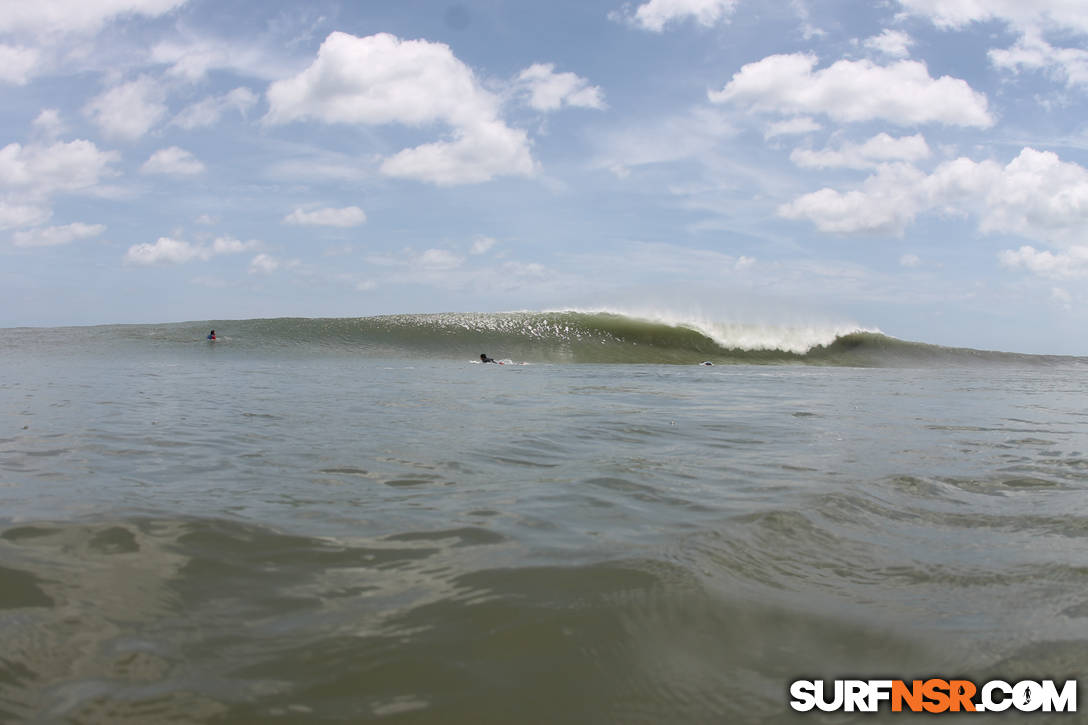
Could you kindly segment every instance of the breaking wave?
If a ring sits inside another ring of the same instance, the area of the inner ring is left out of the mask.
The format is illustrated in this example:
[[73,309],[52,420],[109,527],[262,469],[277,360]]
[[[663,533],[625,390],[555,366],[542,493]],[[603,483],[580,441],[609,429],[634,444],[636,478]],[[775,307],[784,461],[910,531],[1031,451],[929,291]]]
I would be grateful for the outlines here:
[[707,362],[718,364],[801,364],[863,366],[1007,364],[1045,364],[1051,362],[1070,362],[1072,358],[973,350],[899,340],[872,329],[836,325],[784,326],[744,324],[665,316],[635,316],[609,311],[561,311],[529,312],[402,314],[355,318],[280,318],[92,328],[123,331],[123,337],[161,343],[203,343],[208,327],[215,327],[222,340],[233,349],[291,348],[336,349],[374,355],[475,359],[483,351],[494,357],[539,363],[688,364]]

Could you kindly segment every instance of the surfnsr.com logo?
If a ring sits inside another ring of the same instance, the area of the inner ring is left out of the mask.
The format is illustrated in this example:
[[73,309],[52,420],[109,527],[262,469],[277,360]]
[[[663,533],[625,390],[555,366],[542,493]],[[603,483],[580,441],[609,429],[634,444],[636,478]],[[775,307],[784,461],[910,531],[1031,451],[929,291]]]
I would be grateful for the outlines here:
[[876,712],[886,705],[891,712],[936,713],[963,712],[1000,712],[1012,710],[1022,712],[1077,712],[1077,680],[1068,680],[1059,686],[1054,680],[1008,682],[993,679],[981,685],[965,680],[931,678],[926,680],[835,680],[831,682],[820,680],[796,680],[790,685],[790,705],[794,711],[807,712],[816,709],[826,712]]

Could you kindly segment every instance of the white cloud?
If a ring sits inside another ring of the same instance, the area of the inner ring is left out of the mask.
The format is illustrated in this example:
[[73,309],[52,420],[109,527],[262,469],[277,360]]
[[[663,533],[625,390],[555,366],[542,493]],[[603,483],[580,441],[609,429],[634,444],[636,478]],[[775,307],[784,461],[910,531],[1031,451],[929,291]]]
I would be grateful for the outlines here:
[[36,34],[65,33],[87,33],[96,32],[108,21],[131,15],[150,17],[161,16],[184,4],[185,0],[67,0],[13,0],[0,6],[0,32],[26,32]]
[[260,242],[255,240],[244,242],[228,237],[217,238],[211,245],[197,245],[167,237],[161,237],[153,244],[147,243],[134,245],[129,248],[125,256],[125,262],[139,266],[149,266],[171,264],[181,264],[196,260],[206,261],[217,255],[239,253],[255,249],[260,246]]
[[907,58],[910,54],[910,48],[914,43],[913,39],[905,32],[886,29],[880,35],[870,37],[864,41],[865,47],[896,58]]
[[385,33],[362,38],[335,31],[327,37],[310,67],[294,77],[274,82],[268,90],[269,111],[265,119],[270,123],[316,120],[321,122],[376,125],[393,123],[417,127],[440,122],[450,126],[452,138],[405,150],[385,160],[380,169],[387,175],[424,180],[439,184],[475,183],[505,174],[530,175],[534,169],[526,132],[508,127],[499,116],[499,99],[480,85],[471,70],[453,55],[448,45],[421,40],[405,41]]
[[302,120],[318,120],[330,123],[400,124],[417,125],[443,121],[458,127],[493,115],[498,101],[478,84],[471,70],[453,55],[447,45],[420,40],[405,41],[386,33],[361,38],[335,31],[323,43],[313,64],[297,76],[273,83],[268,90],[270,109],[267,117],[270,122],[279,123]]
[[141,166],[141,172],[151,174],[178,175],[194,175],[202,173],[205,169],[204,164],[194,157],[190,152],[174,146],[155,151],[148,160]]
[[187,130],[215,125],[226,112],[235,111],[244,117],[249,110],[258,103],[258,96],[248,88],[240,87],[220,96],[210,96],[185,108],[171,121],[171,125],[176,125]]
[[1088,169],[1074,163],[1061,161],[1056,154],[1025,147],[1015,159],[1003,166],[993,161],[976,162],[963,157],[940,164],[929,176],[907,164],[885,164],[857,190],[842,192],[827,188],[803,196],[779,207],[779,214],[787,218],[811,220],[820,230],[841,233],[865,232],[901,234],[920,212],[929,211],[960,215],[973,214],[979,218],[979,229],[984,233],[1011,234],[1063,244],[1074,244],[1088,236]]
[[1002,251],[998,256],[1002,265],[1012,268],[1022,267],[1042,277],[1053,279],[1067,279],[1088,278],[1088,246],[1072,246],[1066,252],[1055,254],[1049,251],[1036,250],[1033,246],[1022,246],[1018,249]]
[[32,144],[26,147],[14,142],[0,150],[0,188],[5,187],[35,196],[44,196],[60,191],[72,192],[95,186],[103,176],[115,174],[110,165],[119,160],[120,156],[116,151],[100,151],[93,142],[84,139],[68,142],[59,142],[48,146]]
[[297,209],[283,219],[283,223],[297,225],[320,226],[327,226],[345,228],[358,226],[366,222],[366,216],[363,210],[356,206],[350,206],[343,208],[326,208],[309,211]]
[[928,18],[938,27],[949,28],[961,28],[974,22],[1002,21],[1017,29],[1024,29],[1045,27],[1088,34],[1088,17],[1083,2],[1078,0],[898,0],[908,12]]
[[269,255],[261,253],[254,257],[250,264],[249,269],[249,274],[270,274],[278,269],[281,264],[279,260]]
[[50,218],[51,212],[47,207],[31,204],[14,203],[0,200],[0,231],[42,224]]
[[136,80],[113,87],[90,101],[83,111],[108,135],[134,141],[145,134],[166,115],[167,108],[164,103],[165,93],[161,84],[147,76],[142,76]]
[[193,245],[187,242],[166,237],[161,237],[153,244],[146,243],[134,245],[129,248],[125,257],[125,262],[141,266],[149,266],[163,264],[181,264],[197,259],[208,260],[212,255],[210,248]]
[[160,42],[151,48],[151,62],[170,66],[166,71],[168,76],[196,83],[212,70],[228,70],[244,76],[272,81],[292,71],[285,67],[276,53],[240,37],[221,39],[207,36],[173,39]]
[[40,54],[38,50],[21,46],[13,46],[0,44],[0,82],[9,83],[17,85],[25,85],[40,61]]
[[798,166],[806,168],[847,168],[860,169],[873,168],[883,163],[898,161],[917,162],[930,157],[930,150],[923,136],[919,134],[905,137],[895,138],[885,133],[881,133],[860,144],[845,143],[838,149],[813,150],[797,149],[791,153],[790,158]]
[[529,106],[540,111],[552,111],[557,110],[564,105],[578,107],[601,109],[605,108],[602,93],[599,87],[590,85],[586,79],[570,72],[556,73],[554,64],[545,64],[537,63],[522,71],[517,78],[518,82],[529,94]]
[[938,28],[959,29],[971,24],[992,21],[1002,22],[1022,36],[1011,49],[990,51],[990,58],[996,67],[1012,70],[1029,69],[1045,69],[1064,79],[1068,85],[1088,84],[1088,55],[1082,46],[1067,48],[1054,48],[1042,38],[1045,31],[1052,31],[1059,35],[1088,34],[1088,11],[1083,0],[946,0],[898,0],[908,12],[930,19]]
[[470,254],[477,255],[484,254],[493,248],[496,244],[497,240],[493,238],[484,236],[477,236],[474,240],[470,250]]
[[820,130],[823,127],[813,119],[806,116],[801,116],[769,124],[764,133],[764,138],[767,139],[785,135],[802,135]]
[[627,19],[638,27],[655,32],[662,32],[669,23],[690,19],[705,27],[710,27],[728,18],[735,9],[738,0],[650,0],[637,8]]
[[899,260],[899,264],[904,267],[913,268],[920,266],[921,258],[914,254],[903,254]]
[[301,260],[297,259],[282,260],[267,254],[262,253],[255,256],[251,261],[248,270],[249,274],[256,275],[268,275],[279,270],[292,270],[299,274],[306,276],[313,273],[306,270]]
[[808,219],[822,231],[837,233],[865,233],[901,235],[907,226],[922,208],[917,189],[924,179],[924,174],[905,164],[884,165],[862,185],[862,189],[842,192],[827,188],[803,196],[779,207],[778,214],[789,219]]
[[73,223],[67,225],[32,229],[15,233],[13,237],[13,245],[20,247],[40,247],[64,245],[76,240],[83,239],[100,235],[105,230],[105,226],[80,223]]
[[66,129],[65,125],[61,119],[58,109],[43,109],[32,123],[35,132],[49,139],[53,139],[62,134]]
[[824,114],[839,122],[882,120],[902,126],[926,123],[939,123],[987,128],[993,125],[985,95],[973,91],[965,81],[947,76],[933,79],[924,63],[905,60],[886,66],[877,65],[868,60],[841,60],[815,73],[816,55],[796,53],[789,55],[774,55],[744,66],[721,91],[707,94],[712,102],[742,104],[755,110],[789,114]]
[[440,185],[452,185],[484,182],[500,175],[530,175],[535,166],[530,156],[527,134],[522,130],[510,128],[498,120],[479,124],[456,132],[452,141],[440,141],[404,150],[384,161],[379,169],[388,176],[421,180]]
[[993,49],[987,54],[995,67],[1018,72],[1023,69],[1030,70],[1046,70],[1061,79],[1069,86],[1088,85],[1088,51],[1081,48],[1056,48],[1047,43],[1037,32],[1026,32],[1011,49]]
[[1083,240],[1088,232],[1088,170],[1078,164],[1061,161],[1056,154],[1025,148],[1018,157],[1008,164],[995,182],[991,182],[987,191],[989,211],[982,224],[982,231],[1011,232],[1029,237],[1066,242]]
[[826,36],[827,32],[811,23],[811,14],[806,0],[791,0],[790,4],[801,22],[801,33],[804,40],[809,41],[815,38],[822,38]]

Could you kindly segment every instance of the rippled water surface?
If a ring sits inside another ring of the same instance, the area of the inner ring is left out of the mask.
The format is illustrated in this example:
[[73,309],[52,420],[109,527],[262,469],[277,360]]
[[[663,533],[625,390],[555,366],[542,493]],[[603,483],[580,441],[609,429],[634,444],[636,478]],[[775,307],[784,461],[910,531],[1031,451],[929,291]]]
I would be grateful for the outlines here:
[[[493,366],[454,360],[355,356],[348,350],[253,350],[239,346],[88,342],[65,331],[1,331],[0,353],[0,721],[99,723],[188,722],[231,723],[387,720],[394,722],[776,722],[789,719],[787,688],[794,678],[956,675],[971,678],[1078,678],[1088,665],[1088,372],[1079,364],[906,369],[564,364]],[[842,722],[848,717],[807,715],[798,720]]]

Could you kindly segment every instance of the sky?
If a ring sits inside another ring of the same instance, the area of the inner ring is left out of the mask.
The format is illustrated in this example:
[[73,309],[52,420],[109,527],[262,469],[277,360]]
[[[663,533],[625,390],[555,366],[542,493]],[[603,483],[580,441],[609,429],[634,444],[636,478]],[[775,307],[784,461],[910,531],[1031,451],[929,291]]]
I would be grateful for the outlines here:
[[1088,355],[1088,0],[889,0],[878,2],[787,0],[462,0],[307,0],[0,0],[0,327],[466,311],[607,309],[754,324],[857,325],[906,339],[986,349]]

